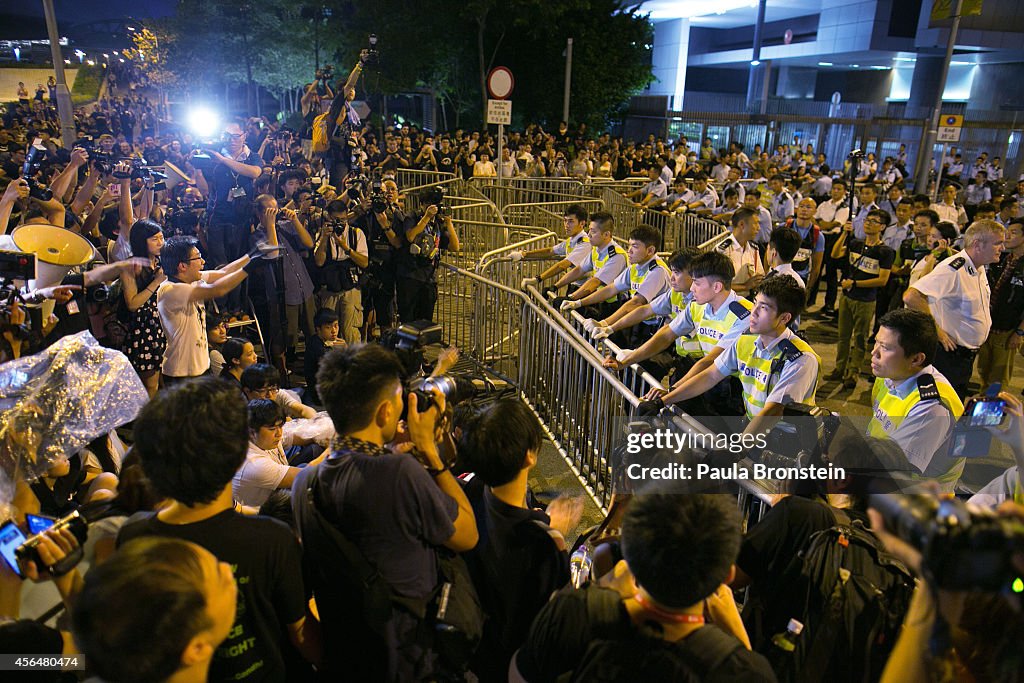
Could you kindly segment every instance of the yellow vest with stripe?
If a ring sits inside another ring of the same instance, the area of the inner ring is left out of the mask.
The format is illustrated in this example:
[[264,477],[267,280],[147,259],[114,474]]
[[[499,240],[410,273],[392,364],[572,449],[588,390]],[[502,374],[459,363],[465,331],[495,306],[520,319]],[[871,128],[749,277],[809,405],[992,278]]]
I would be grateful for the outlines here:
[[[694,336],[682,335],[675,339],[675,351],[678,356],[698,358],[703,357],[704,353],[699,342]],[[687,293],[679,292],[671,289],[669,298],[671,306],[671,319],[675,319],[676,316],[681,315],[692,302],[687,303]]]
[[[563,243],[565,251],[565,257],[569,256],[573,249],[572,242],[578,235],[575,235],[565,239]],[[589,244],[589,238],[585,231],[583,232],[581,241],[576,245],[583,244]]]
[[[868,427],[868,435],[879,438],[890,438],[914,406],[921,402],[920,390],[917,385],[905,398],[901,398],[887,389],[883,378],[876,378],[872,391],[873,415]],[[942,403],[952,413],[954,422],[963,415],[963,404],[951,385],[947,382],[936,379],[935,384]],[[954,459],[950,469],[937,477],[925,477],[915,472],[909,473],[909,478],[916,481],[924,481],[935,480],[942,484],[953,485],[958,481],[963,471],[964,458]]]
[[[750,419],[759,414],[764,407],[766,398],[777,381],[787,361],[781,348],[777,344],[772,350],[768,359],[755,356],[755,343],[759,335],[753,334],[743,334],[737,340],[735,348],[738,366],[735,374],[742,384],[742,394],[746,415]],[[820,358],[805,341],[794,335],[787,339],[801,352],[813,356],[817,361],[820,369]],[[792,397],[794,401],[815,405],[814,398],[817,382],[817,374],[809,397]]]
[[[708,306],[690,302],[690,313],[694,326],[694,334],[700,345],[704,355],[708,354],[739,320],[738,316],[727,307],[733,302],[723,304],[728,312],[720,319],[704,317]],[[753,304],[748,300],[742,297],[738,297],[734,300],[744,307],[748,312],[752,310]]]
[[[628,265],[628,274],[630,289],[630,296],[636,293],[654,268],[656,266],[662,268],[667,275],[669,271],[667,264],[659,257],[654,257],[654,263],[649,262],[643,275],[639,275],[639,266],[635,264]],[[657,317],[652,315],[643,322],[654,320]]]
[[1013,492],[1013,501],[1020,505],[1024,505],[1024,487],[1021,482],[1020,475],[1020,471],[1018,468],[1017,475],[1017,480],[1016,480]]
[[[591,260],[593,267],[593,273],[596,274],[614,254],[621,254],[626,257],[613,242],[607,247],[607,251],[603,260],[599,256],[599,250],[595,247],[591,247]],[[615,303],[618,299],[618,294],[604,301],[604,303]]]

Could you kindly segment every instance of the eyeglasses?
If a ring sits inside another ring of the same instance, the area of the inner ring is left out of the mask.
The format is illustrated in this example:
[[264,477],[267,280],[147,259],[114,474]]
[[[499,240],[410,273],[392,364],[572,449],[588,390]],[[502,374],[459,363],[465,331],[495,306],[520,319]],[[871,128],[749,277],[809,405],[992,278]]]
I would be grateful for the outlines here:
[[189,262],[199,260],[203,260],[203,258],[200,254],[200,256],[192,257],[191,256],[188,260]]
[[225,137],[235,140],[241,139],[245,135],[244,133],[238,134],[233,134],[227,133],[226,132]]

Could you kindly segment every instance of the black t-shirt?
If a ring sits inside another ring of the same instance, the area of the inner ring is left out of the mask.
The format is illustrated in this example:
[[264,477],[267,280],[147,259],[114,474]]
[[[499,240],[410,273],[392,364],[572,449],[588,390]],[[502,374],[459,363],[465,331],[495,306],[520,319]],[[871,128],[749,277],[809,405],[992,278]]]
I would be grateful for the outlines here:
[[[438,214],[418,237],[411,242],[407,239],[407,231],[412,229],[417,223],[412,220],[408,221],[401,235],[402,247],[398,252],[397,277],[424,282],[431,282],[440,259],[441,251],[448,249],[450,241],[444,219]],[[415,244],[420,250],[420,254],[412,254],[412,248]]]
[[457,153],[455,149],[449,146],[447,153],[439,149],[435,150],[434,157],[437,161],[437,170],[441,172],[450,173],[455,173],[456,167],[455,161]]
[[[853,238],[847,242],[849,270],[847,276],[855,281],[866,280],[877,278],[880,270],[886,270],[891,269],[895,256],[895,251],[883,243],[870,246],[866,246],[864,240]],[[880,287],[869,288],[852,287],[843,294],[853,300],[868,302],[875,301]]]
[[465,475],[470,481],[463,487],[474,509],[480,538],[475,548],[464,555],[488,619],[474,669],[479,675],[483,666],[497,677],[507,672],[510,657],[523,642],[533,620],[555,591],[569,582],[569,564],[567,551],[559,549],[550,533],[549,518],[544,512],[509,505],[495,497],[487,486],[473,484],[479,481],[472,475]]
[[325,495],[320,504],[328,518],[336,522],[343,534],[357,546],[399,596],[421,599],[431,594],[438,582],[437,558],[434,548],[442,545],[455,533],[454,522],[458,513],[457,503],[441,491],[431,477],[412,455],[390,453],[376,456],[359,453],[333,454],[320,465],[318,477]]
[[[582,590],[564,589],[543,608],[531,627],[528,638],[515,657],[516,667],[523,678],[531,683],[555,681],[562,675],[579,667],[590,643],[597,638],[587,608],[587,590],[609,590],[592,586]],[[774,682],[776,679],[767,661],[760,655],[738,646],[715,670],[708,673],[704,680],[709,683],[718,682]],[[619,608],[622,628],[635,628],[624,605]]]
[[[736,565],[751,578],[747,605],[763,604],[763,622],[759,624],[755,618],[756,610],[744,608],[743,618],[755,650],[764,651],[772,646],[770,640],[773,635],[785,631],[789,619],[802,616],[792,611],[802,609],[807,597],[807,583],[801,576],[802,560],[799,554],[805,549],[812,535],[835,526],[836,522],[827,505],[821,502],[797,496],[788,496],[772,507],[764,517],[746,533]],[[851,520],[867,521],[866,513],[851,509],[845,509]]]
[[163,164],[167,156],[165,151],[159,147],[155,147],[152,149],[146,149],[143,151],[143,155],[147,164],[153,166],[158,166]]
[[[233,171],[226,164],[216,163],[210,172],[205,174],[210,188],[210,196],[207,208],[211,221],[242,224],[238,221],[248,221],[251,214],[253,199],[253,179]],[[245,164],[262,168],[261,158],[254,152],[250,151],[249,155],[239,160]],[[245,190],[245,196],[231,200],[228,195],[236,185]]]
[[238,588],[236,621],[228,637],[215,653],[209,676],[210,681],[284,681],[289,679],[284,660],[284,626],[299,621],[305,614],[306,595],[303,586],[300,546],[288,526],[270,517],[240,515],[232,510],[226,510],[210,518],[190,524],[174,525],[162,522],[152,513],[139,513],[128,520],[118,534],[118,546],[134,538],[150,535],[175,538],[197,543],[231,566]]
[[319,403],[316,375],[319,367],[320,361],[327,352],[328,348],[318,335],[314,334],[306,343],[304,357],[304,374],[310,399],[314,403]]
[[1006,273],[1005,281],[1003,277],[1012,256],[1010,252],[1005,251],[1001,254],[999,262],[986,266],[986,274],[990,283],[991,299],[992,330],[1013,330],[1018,328],[1024,315],[1024,258],[1015,258],[1010,274]]
[[[372,209],[355,220],[352,224],[361,229],[366,237],[369,260],[368,269],[391,278],[394,270],[397,251],[389,242]],[[403,235],[410,219],[415,226],[415,218],[406,216],[401,210],[395,209],[391,216],[391,227],[399,236]]]

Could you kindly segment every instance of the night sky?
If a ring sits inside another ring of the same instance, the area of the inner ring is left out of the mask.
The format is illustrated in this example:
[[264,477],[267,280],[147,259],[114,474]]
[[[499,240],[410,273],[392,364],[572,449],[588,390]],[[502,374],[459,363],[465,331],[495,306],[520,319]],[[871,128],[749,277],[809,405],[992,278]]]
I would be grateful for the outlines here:
[[[54,0],[58,22],[81,23],[97,20],[131,17],[142,19],[173,14],[176,3],[174,0]],[[43,17],[42,3],[37,0],[30,0],[22,3],[6,3],[3,12],[10,14],[22,14]]]

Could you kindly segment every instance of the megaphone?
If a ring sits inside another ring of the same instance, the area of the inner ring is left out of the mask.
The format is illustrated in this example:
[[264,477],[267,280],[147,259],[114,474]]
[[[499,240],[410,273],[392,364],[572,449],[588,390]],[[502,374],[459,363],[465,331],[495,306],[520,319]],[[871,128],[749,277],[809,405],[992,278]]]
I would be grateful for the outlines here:
[[85,265],[95,259],[95,249],[90,242],[78,234],[66,229],[46,224],[26,224],[15,229],[11,236],[15,245],[21,251],[35,254],[37,262],[37,276],[32,286],[37,289],[60,284],[71,269]]
[[194,184],[194,180],[187,175],[184,171],[169,161],[165,161],[164,165],[166,176],[165,184],[167,190],[171,190],[179,184],[184,183],[188,185]]

